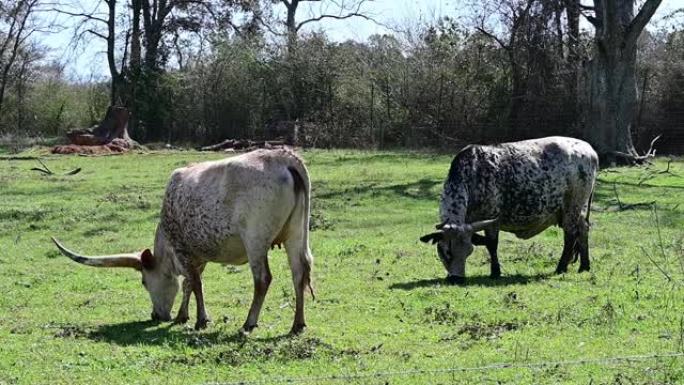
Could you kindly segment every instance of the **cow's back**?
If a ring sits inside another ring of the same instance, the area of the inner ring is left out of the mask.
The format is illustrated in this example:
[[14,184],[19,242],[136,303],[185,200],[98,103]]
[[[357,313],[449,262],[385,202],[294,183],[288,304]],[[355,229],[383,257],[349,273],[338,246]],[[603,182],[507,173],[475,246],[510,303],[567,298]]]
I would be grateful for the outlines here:
[[[217,258],[227,262],[244,257],[239,232],[248,226],[250,221],[264,221],[259,230],[268,233],[264,237],[271,236],[271,232],[277,233],[286,221],[294,206],[294,198],[293,180],[287,168],[289,163],[298,160],[294,154],[287,156],[287,151],[255,151],[226,159],[195,164],[174,171],[167,187],[161,214],[161,225],[175,248],[210,259]],[[236,251],[235,255],[219,256],[228,248]]]
[[574,199],[586,205],[592,190],[598,166],[598,156],[588,143],[576,139],[561,137],[551,137],[539,139],[508,143],[495,146],[470,146],[457,155],[450,172],[450,179],[459,180],[467,185],[468,196],[466,221],[472,221],[498,217],[501,230],[512,232],[523,238],[531,237],[551,225],[559,223],[563,207]]

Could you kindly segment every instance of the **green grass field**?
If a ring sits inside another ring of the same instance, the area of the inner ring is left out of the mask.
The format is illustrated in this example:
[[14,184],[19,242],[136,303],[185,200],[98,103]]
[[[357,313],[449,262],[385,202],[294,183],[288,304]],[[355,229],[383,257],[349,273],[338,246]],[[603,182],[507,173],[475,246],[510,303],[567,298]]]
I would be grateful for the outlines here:
[[[80,167],[84,170],[75,176],[44,176],[30,169],[38,164],[31,160],[0,160],[0,384],[255,383],[364,384],[490,384],[572,383],[581,384],[664,384],[684,382],[684,356],[627,361],[593,361],[610,357],[683,352],[684,340],[684,161],[674,161],[667,174],[665,158],[648,168],[610,169],[601,171],[592,216],[591,249],[592,273],[577,274],[577,263],[563,276],[552,275],[562,247],[562,232],[555,227],[526,242],[504,233],[499,249],[504,278],[490,280],[487,252],[479,247],[468,261],[469,282],[465,287],[443,285],[444,271],[433,248],[417,241],[436,223],[439,194],[452,156],[402,152],[305,151],[313,186],[312,248],[315,258],[314,279],[317,299],[306,303],[308,329],[299,337],[288,337],[295,301],[285,252],[276,250],[270,256],[274,279],[263,309],[259,327],[245,339],[237,333],[246,316],[252,294],[252,275],[246,266],[209,265],[204,276],[207,306],[214,323],[199,333],[185,326],[149,322],[151,306],[137,271],[105,270],[78,265],[59,254],[48,238],[54,234],[68,246],[85,253],[114,253],[151,247],[165,184],[172,170],[191,162],[220,158],[220,154],[176,152],[103,157],[45,157],[46,164],[57,173]],[[478,370],[442,370],[450,368],[472,368],[492,365],[498,367]],[[657,210],[648,205],[629,206],[654,200]],[[189,325],[194,324],[194,298]]]

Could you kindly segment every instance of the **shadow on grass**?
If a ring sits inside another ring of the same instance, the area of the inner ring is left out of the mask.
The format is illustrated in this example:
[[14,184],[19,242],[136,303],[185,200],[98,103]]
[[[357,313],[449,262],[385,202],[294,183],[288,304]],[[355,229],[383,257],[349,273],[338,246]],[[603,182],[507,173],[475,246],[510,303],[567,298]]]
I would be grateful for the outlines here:
[[380,187],[373,183],[344,189],[324,192],[315,196],[319,199],[340,199],[355,194],[375,194],[391,196],[397,196],[406,198],[436,201],[440,195],[432,191],[433,187],[444,182],[440,180],[433,180],[424,178],[415,182],[385,186]]
[[400,150],[398,152],[390,153],[382,153],[378,154],[368,153],[357,153],[341,154],[333,158],[327,158],[323,159],[319,158],[311,160],[312,165],[317,166],[339,166],[344,164],[355,163],[386,162],[397,162],[410,160],[427,161],[433,161],[444,155],[452,155],[457,152],[438,153],[440,152],[404,152]]
[[172,323],[161,323],[157,321],[148,320],[144,321],[134,321],[108,325],[101,325],[86,336],[93,340],[117,344],[122,346],[139,345],[178,345],[199,347],[234,343],[241,344],[249,340],[261,343],[276,343],[293,337],[287,333],[279,336],[260,338],[253,336],[245,336],[237,330],[231,334],[222,329],[206,332],[197,332],[182,325],[176,325]]
[[[239,366],[259,361],[276,361],[280,363],[314,358],[318,356],[339,357],[347,353],[320,339],[306,333],[294,337],[288,334],[261,338],[257,335],[245,336],[238,332],[228,333],[220,328],[206,332],[196,332],[185,327],[162,324],[151,321],[136,321],[102,326],[85,336],[90,339],[125,346],[151,345],[168,347],[169,356],[159,358],[161,362],[176,365],[191,366],[209,363],[233,366]],[[215,345],[215,349],[204,349]]]
[[[517,274],[508,276],[504,276],[495,279],[488,276],[477,276],[467,277],[464,285],[452,285],[457,287],[478,286],[484,286],[491,287],[513,285],[523,285],[545,279],[553,275],[549,273],[542,273],[530,276]],[[435,278],[431,279],[424,279],[410,282],[396,283],[389,286],[390,289],[409,290],[420,288],[438,286],[453,286],[446,282],[445,278]]]
[[660,185],[653,185],[646,183],[633,182],[625,181],[611,181],[604,178],[597,178],[597,181],[604,184],[609,187],[605,188],[612,188],[613,184],[620,186],[625,186],[637,188],[656,189],[664,188],[679,189],[684,189],[684,186],[674,185],[666,185],[668,184]]

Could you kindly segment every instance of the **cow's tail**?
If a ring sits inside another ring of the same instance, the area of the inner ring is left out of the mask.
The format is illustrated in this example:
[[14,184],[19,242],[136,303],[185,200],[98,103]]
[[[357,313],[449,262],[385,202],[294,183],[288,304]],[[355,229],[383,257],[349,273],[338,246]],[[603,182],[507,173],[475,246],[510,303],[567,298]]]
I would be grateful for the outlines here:
[[590,216],[592,201],[593,201],[594,187],[592,187],[592,190],[589,197],[587,205],[586,222],[587,226],[590,226],[589,218]]
[[303,280],[302,284],[304,289],[308,288],[314,300],[315,296],[311,278],[313,265],[313,256],[310,249],[309,244],[310,198],[310,182],[307,170],[298,157],[288,168],[293,178],[296,201],[294,212],[302,216],[298,220],[302,227],[301,230],[301,246],[299,254],[300,262],[303,269]]

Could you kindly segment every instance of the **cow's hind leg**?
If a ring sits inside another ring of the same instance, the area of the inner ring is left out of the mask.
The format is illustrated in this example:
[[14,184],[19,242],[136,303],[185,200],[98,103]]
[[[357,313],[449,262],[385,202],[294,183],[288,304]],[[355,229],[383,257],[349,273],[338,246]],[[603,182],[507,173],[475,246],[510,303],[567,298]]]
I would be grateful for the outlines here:
[[579,235],[577,241],[577,248],[576,252],[578,252],[580,257],[580,261],[579,272],[590,271],[589,248],[588,241],[589,225],[583,217],[581,221],[582,225],[579,231]]
[[259,315],[268,289],[272,280],[272,276],[268,265],[267,252],[263,251],[255,256],[249,256],[249,265],[253,275],[254,287],[253,299],[250,308],[247,319],[242,328],[242,333],[249,333],[257,326]]
[[[178,324],[182,324],[186,323],[189,319],[189,303],[192,292],[191,280],[186,277],[183,281],[182,287],[183,295],[181,303],[176,317],[174,322]],[[206,264],[203,264],[198,267],[200,277],[202,273]]]
[[556,269],[556,274],[566,273],[569,262],[570,263],[574,256],[577,245],[578,235],[577,237],[577,232],[574,226],[563,226],[564,238],[564,245],[562,253]]
[[289,260],[295,292],[295,300],[296,300],[294,321],[290,333],[293,334],[298,334],[303,331],[306,326],[304,312],[304,294],[306,289],[310,287],[311,260],[309,252],[303,244],[304,242],[298,237],[293,237],[288,240],[285,245]]

